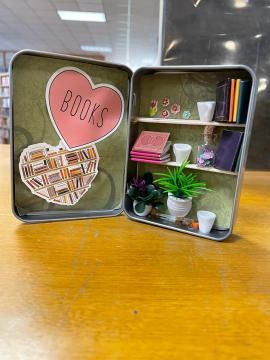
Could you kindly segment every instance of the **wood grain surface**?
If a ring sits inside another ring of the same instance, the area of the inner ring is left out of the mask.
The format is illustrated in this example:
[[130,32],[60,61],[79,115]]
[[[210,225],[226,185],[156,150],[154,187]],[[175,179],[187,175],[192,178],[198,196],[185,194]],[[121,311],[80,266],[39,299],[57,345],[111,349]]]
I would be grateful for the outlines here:
[[170,359],[270,359],[270,247],[269,214],[270,174],[261,172],[246,172],[238,218],[233,237],[221,243],[194,237],[128,220],[124,215],[114,218],[39,224],[22,224],[12,216],[10,204],[9,147],[3,144],[0,148],[0,220],[1,224],[0,241],[0,359],[39,359],[113,359]]

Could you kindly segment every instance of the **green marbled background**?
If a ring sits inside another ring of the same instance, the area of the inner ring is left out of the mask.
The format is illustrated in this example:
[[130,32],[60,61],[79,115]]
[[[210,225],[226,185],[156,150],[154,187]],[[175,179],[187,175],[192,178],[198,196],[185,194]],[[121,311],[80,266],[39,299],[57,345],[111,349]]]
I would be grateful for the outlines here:
[[[245,71],[219,71],[215,72],[199,72],[174,74],[163,73],[147,75],[143,75],[141,78],[139,88],[140,95],[139,93],[140,102],[139,107],[140,115],[147,117],[149,116],[149,106],[152,99],[158,100],[158,113],[153,117],[161,117],[161,113],[163,109],[169,109],[175,103],[180,104],[181,108],[181,112],[175,115],[171,113],[169,117],[183,119],[182,114],[184,110],[189,110],[191,114],[190,120],[196,120],[200,118],[197,109],[197,101],[216,101],[216,83],[227,78],[234,78],[249,79]],[[166,96],[168,96],[170,100],[170,105],[166,107],[161,106],[161,100]]]

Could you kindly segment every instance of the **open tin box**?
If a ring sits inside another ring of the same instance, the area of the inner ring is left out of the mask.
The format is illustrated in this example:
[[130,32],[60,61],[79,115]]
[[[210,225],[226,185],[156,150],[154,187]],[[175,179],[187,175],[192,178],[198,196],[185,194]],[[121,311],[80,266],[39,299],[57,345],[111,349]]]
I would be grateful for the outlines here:
[[[243,65],[223,66],[176,66],[172,67],[140,68],[133,75],[130,69],[124,66],[91,60],[84,58],[26,50],[15,54],[10,67],[12,110],[12,129],[11,134],[13,212],[22,222],[40,222],[115,216],[124,211],[129,218],[146,223],[219,241],[226,239],[232,232],[239,196],[242,176],[246,159],[251,130],[256,97],[256,79],[252,70]],[[216,213],[216,220],[212,231],[207,235],[168,218],[150,215],[143,217],[136,215],[133,210],[132,201],[126,194],[127,184],[136,176],[142,176],[145,172],[157,173],[176,166],[174,161],[164,164],[139,163],[129,160],[129,153],[142,130],[165,132],[170,132],[171,143],[187,143],[191,145],[190,164],[186,170],[195,174],[213,190],[193,199],[191,212],[187,216],[196,219],[197,210],[207,210]],[[218,143],[223,129],[237,130],[241,129],[244,133],[238,172],[223,171],[211,168],[199,168],[195,165],[198,145],[203,142],[203,130],[206,124],[198,120],[197,101],[215,100],[217,83],[226,78],[236,78],[247,79],[251,82],[251,89],[246,123],[241,125],[226,123],[212,123]],[[149,105],[153,99],[158,99],[159,104],[165,96],[170,99],[170,104],[181,102],[181,109],[188,111],[189,119],[181,119],[182,111],[171,118],[161,119],[162,107],[156,111],[155,117],[149,117]]]

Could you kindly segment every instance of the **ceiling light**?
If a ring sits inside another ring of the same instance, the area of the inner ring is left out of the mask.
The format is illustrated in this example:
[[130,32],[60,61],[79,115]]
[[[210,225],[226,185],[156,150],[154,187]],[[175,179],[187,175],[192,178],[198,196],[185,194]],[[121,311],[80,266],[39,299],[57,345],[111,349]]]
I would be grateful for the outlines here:
[[243,8],[247,6],[248,6],[249,0],[235,0],[234,3],[234,7],[237,8]]
[[201,0],[194,0],[193,3],[194,7],[196,7],[200,4]]
[[262,36],[262,34],[258,34],[253,37],[255,38],[261,38]]
[[228,41],[224,42],[224,44],[225,48],[231,51],[235,51],[236,49],[236,42],[234,41]]
[[82,51],[93,52],[110,53],[112,52],[112,48],[108,47],[96,46],[85,45],[81,45],[81,47],[80,47]]
[[92,12],[72,11],[67,11],[57,10],[57,12],[61,20],[78,21],[98,22],[106,22],[106,18],[104,13],[102,12]]
[[262,92],[262,91],[266,90],[267,86],[267,79],[265,78],[261,78],[259,79],[258,92]]

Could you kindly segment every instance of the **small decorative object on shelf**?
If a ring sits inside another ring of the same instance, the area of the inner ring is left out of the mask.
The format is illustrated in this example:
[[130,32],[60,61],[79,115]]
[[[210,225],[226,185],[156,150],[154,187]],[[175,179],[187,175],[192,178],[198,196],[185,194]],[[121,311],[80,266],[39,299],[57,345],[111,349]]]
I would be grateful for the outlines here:
[[153,183],[153,177],[151,173],[147,173],[141,178],[139,177],[133,178],[132,182],[128,185],[127,194],[133,201],[133,210],[137,216],[147,216],[151,212],[152,208],[156,208],[164,203],[161,202],[162,196],[162,191],[156,187]]
[[197,181],[197,176],[191,173],[187,175],[183,172],[189,163],[187,160],[181,166],[172,170],[172,172],[168,167],[168,173],[157,173],[156,175],[161,177],[154,181],[154,183],[158,184],[163,191],[168,194],[168,198],[167,203],[168,210],[171,215],[179,217],[184,217],[190,212],[192,205],[192,198],[196,197],[200,195],[205,191],[208,190],[205,183]]
[[175,105],[174,103],[171,107],[171,113],[175,115],[179,113],[180,111],[180,105],[175,103]]
[[200,232],[205,234],[209,234],[212,228],[216,218],[216,214],[212,212],[208,211],[201,210],[197,212],[197,215],[199,223],[199,230]]
[[166,119],[169,118],[170,114],[169,110],[166,109],[162,111],[162,117]]
[[183,119],[186,120],[190,119],[191,115],[190,111],[189,110],[185,110],[184,112],[183,110]]
[[213,127],[211,126],[206,126],[204,130],[204,143],[198,146],[197,159],[197,165],[200,167],[211,167],[214,165],[215,159],[215,150],[213,144],[212,145],[214,135],[213,134]]
[[216,103],[215,101],[204,101],[200,102],[197,102],[197,106],[199,115],[201,121],[208,122],[212,121],[213,119]]
[[185,161],[187,161],[190,155],[192,148],[191,146],[192,145],[179,143],[180,144],[175,144],[173,145],[173,149],[176,161],[176,163],[180,165]]
[[155,116],[158,110],[158,101],[154,99],[152,101],[151,99],[149,110],[149,115],[150,117]]
[[168,98],[167,96],[163,98],[162,100],[162,104],[165,108],[166,107],[170,104],[169,96]]
[[191,218],[183,217],[179,217],[171,215],[164,213],[158,213],[156,209],[152,209],[150,213],[151,217],[157,219],[161,219],[181,226],[191,230],[199,231],[199,222]]

